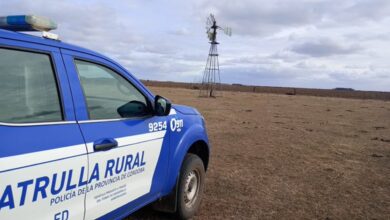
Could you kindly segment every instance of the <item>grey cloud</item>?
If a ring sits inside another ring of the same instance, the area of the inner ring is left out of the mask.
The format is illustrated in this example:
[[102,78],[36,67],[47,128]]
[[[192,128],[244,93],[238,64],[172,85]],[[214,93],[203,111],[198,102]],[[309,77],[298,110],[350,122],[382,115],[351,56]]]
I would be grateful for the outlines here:
[[181,36],[186,36],[190,34],[190,32],[187,28],[181,27],[183,28],[180,28],[168,31],[169,34]]
[[345,8],[345,9],[338,14],[338,17],[342,18],[345,20],[350,20],[354,19],[355,22],[359,22],[365,19],[367,20],[376,21],[389,17],[390,3],[388,0],[357,0],[359,1],[352,2],[350,7]]
[[[366,22],[382,20],[389,17],[390,5],[390,1],[386,0],[348,0],[344,1],[334,0],[304,1],[293,1],[289,0],[269,1],[250,0],[244,1],[214,1],[210,2],[205,0],[198,4],[198,10],[202,12],[206,10],[214,12],[222,25],[228,25],[233,27],[233,34],[241,35],[266,36],[279,31],[284,28],[299,27],[309,25],[318,26],[322,28],[326,28],[336,26],[342,26],[346,24],[360,25]],[[206,17],[206,12],[202,14]]]
[[375,33],[369,32],[370,31],[355,33],[357,32],[349,33],[348,33],[343,36],[347,39],[352,39],[356,41],[386,41],[386,42],[390,40],[390,32],[386,31],[388,30],[382,30],[384,31],[379,33]]
[[292,46],[291,51],[296,52],[294,53],[302,54],[314,57],[323,57],[337,55],[342,55],[354,53],[362,49],[360,46],[353,44],[354,45],[349,45],[347,46],[328,39],[320,39],[297,44]]
[[270,59],[267,57],[265,57],[256,55],[254,56],[245,56],[234,58],[226,59],[223,63],[229,64],[230,65],[235,64],[239,65],[244,64],[265,64],[269,65],[274,63],[275,61]]
[[283,49],[285,50],[278,51],[268,56],[268,58],[272,59],[281,60],[288,63],[299,61],[304,59],[304,55],[299,54],[295,53],[288,49]]
[[266,35],[278,31],[283,27],[290,26],[298,26],[312,22],[321,18],[321,13],[316,12],[315,7],[313,6],[293,3],[292,1],[283,1],[278,4],[271,4],[260,1],[236,2],[231,1],[229,2],[215,2],[213,3],[217,16],[223,25],[232,26],[234,34],[243,35]]

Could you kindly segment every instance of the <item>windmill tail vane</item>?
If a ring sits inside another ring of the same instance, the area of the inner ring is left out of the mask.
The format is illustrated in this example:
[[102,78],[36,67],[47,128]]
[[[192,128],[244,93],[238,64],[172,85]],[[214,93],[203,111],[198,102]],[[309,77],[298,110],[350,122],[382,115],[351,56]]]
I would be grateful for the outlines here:
[[210,42],[210,47],[208,56],[203,74],[201,87],[200,88],[200,92],[199,96],[204,97],[214,97],[221,96],[221,81],[219,65],[219,56],[217,47],[218,43],[216,38],[217,34],[217,30],[222,30],[226,35],[231,36],[232,30],[228,27],[224,28],[218,27],[217,23],[213,14],[210,14],[206,22],[207,36]]

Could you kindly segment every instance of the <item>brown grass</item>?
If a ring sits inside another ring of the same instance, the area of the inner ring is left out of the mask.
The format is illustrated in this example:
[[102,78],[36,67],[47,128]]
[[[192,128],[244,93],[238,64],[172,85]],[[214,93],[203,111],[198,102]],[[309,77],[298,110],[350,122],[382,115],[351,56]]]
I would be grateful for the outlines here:
[[[196,90],[153,87],[153,91],[171,99],[175,103],[194,106],[205,116],[211,143],[213,147],[210,167],[207,174],[206,189],[202,203],[196,219],[377,219],[390,219],[390,102],[370,100],[349,99],[234,92],[224,92],[223,97],[215,99],[205,98],[198,98]],[[155,212],[147,207],[130,216],[129,219],[168,219],[174,216]]]

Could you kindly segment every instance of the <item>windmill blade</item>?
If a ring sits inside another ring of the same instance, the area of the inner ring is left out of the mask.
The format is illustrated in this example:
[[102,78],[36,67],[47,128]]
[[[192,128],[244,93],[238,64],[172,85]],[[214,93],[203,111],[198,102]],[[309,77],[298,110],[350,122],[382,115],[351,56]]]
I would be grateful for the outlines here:
[[206,26],[211,27],[213,24],[213,22],[209,16],[206,21]]
[[229,36],[233,35],[232,34],[232,29],[229,27],[227,27],[223,29],[225,34]]
[[214,15],[212,14],[211,14],[207,17],[206,24],[206,25],[211,27],[214,23],[215,21]]
[[214,23],[215,19],[215,18],[213,14],[210,14],[211,19]]

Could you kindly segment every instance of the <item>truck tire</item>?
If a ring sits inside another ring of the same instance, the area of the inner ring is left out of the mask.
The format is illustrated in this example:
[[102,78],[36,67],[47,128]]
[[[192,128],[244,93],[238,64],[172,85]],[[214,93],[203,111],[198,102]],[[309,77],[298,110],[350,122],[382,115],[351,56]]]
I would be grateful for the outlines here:
[[205,170],[204,165],[201,159],[196,155],[190,153],[186,155],[181,168],[179,180],[178,196],[177,201],[177,214],[180,219],[188,219],[194,216],[200,205],[202,193],[203,193],[205,176]]

